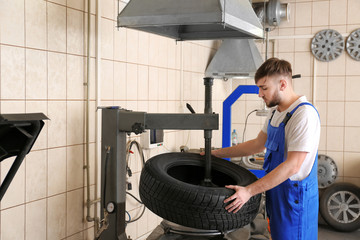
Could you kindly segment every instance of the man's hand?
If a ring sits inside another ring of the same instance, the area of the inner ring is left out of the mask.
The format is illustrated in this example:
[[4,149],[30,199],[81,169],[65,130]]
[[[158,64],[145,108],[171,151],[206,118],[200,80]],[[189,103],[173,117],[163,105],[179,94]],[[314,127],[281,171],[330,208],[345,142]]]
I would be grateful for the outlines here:
[[225,207],[225,208],[228,212],[232,212],[234,213],[238,212],[245,203],[252,197],[250,193],[246,187],[244,187],[233,185],[227,185],[226,188],[232,189],[236,191],[232,196],[224,200],[224,203],[232,202]]

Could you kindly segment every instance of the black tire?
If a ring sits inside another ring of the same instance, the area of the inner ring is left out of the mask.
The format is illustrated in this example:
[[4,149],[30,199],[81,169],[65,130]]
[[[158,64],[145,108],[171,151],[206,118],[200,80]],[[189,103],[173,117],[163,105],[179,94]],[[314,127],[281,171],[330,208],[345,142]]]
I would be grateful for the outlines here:
[[325,222],[335,229],[339,231],[345,232],[349,232],[354,231],[360,228],[360,190],[357,186],[347,183],[336,183],[326,189],[321,196],[320,201],[320,212]]
[[147,161],[141,173],[139,190],[141,199],[145,206],[153,212],[166,220],[188,227],[200,229],[226,231],[242,227],[250,223],[256,216],[259,208],[261,196],[260,194],[252,197],[236,214],[227,212],[223,201],[234,193],[234,191],[223,186],[228,185],[238,185],[245,186],[257,180],[256,176],[246,169],[228,161],[218,158],[212,157],[212,182],[218,187],[205,187],[200,185],[204,178],[205,164],[205,157],[198,154],[186,153],[167,153],[153,157]]

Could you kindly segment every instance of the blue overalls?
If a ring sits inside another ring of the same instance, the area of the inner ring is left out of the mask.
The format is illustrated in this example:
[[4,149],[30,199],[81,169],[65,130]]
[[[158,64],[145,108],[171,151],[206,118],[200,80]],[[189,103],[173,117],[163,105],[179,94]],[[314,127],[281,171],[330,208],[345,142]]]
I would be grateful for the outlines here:
[[[318,194],[317,167],[317,154],[315,161],[309,176],[301,181],[292,181],[288,179],[274,188],[266,192],[266,206],[267,212],[270,222],[270,227],[271,235],[273,240],[316,240],[318,236],[318,209],[319,205]],[[270,124],[272,116],[269,121],[267,131],[267,141],[265,146],[267,150],[265,156],[264,169],[267,174],[274,169],[284,161],[285,133],[285,125],[297,108],[303,105],[313,105],[307,103],[301,103],[290,112],[286,114],[284,120],[280,123],[279,127],[274,127]]]

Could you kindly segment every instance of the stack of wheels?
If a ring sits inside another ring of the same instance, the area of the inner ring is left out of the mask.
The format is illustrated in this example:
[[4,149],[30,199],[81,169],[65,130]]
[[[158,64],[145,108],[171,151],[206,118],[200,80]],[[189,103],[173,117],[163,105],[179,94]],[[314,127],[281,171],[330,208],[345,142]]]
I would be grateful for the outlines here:
[[209,187],[203,186],[202,182],[204,178],[205,166],[205,157],[198,154],[186,153],[168,153],[154,156],[146,162],[141,174],[139,190],[141,199],[147,208],[159,216],[169,221],[188,227],[209,230],[216,230],[224,232],[234,229],[240,228],[252,222],[258,213],[261,198],[260,194],[252,197],[237,213],[230,213],[225,210],[224,200],[234,194],[234,190],[225,188],[226,185],[235,185],[246,186],[257,180],[256,176],[246,169],[228,161],[218,158],[212,157],[212,169],[211,173],[213,186]]
[[321,196],[320,201],[320,212],[323,218],[330,226],[339,231],[345,232],[349,232],[354,231],[360,228],[360,188],[354,185],[347,183],[336,183],[325,189],[325,190]]

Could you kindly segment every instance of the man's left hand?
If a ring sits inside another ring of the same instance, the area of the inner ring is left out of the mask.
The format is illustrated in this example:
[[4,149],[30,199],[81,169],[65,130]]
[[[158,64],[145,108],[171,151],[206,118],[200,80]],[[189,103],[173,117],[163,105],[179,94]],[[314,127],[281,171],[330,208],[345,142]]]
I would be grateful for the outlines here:
[[224,200],[224,203],[232,202],[225,207],[225,208],[228,212],[232,212],[234,213],[238,212],[245,203],[252,197],[250,193],[246,187],[244,187],[233,185],[229,185],[224,187],[231,189],[232,189],[236,191],[233,195],[228,198]]

